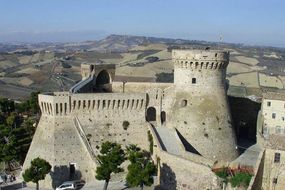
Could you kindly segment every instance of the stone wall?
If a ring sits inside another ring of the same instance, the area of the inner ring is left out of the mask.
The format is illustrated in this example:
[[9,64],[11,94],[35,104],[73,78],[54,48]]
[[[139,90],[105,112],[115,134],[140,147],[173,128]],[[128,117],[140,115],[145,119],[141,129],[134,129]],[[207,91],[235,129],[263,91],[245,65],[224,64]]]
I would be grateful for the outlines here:
[[[186,153],[182,156],[173,155],[163,150],[159,142],[160,142],[153,129],[149,124],[149,129],[153,137],[154,141],[154,145],[153,158],[159,167],[158,174],[159,182],[158,186],[163,189],[168,190],[183,190],[206,189],[218,190],[222,189],[221,185],[222,185],[218,178],[211,170],[212,162],[201,156],[195,155],[191,153]],[[204,161],[204,163],[200,163]]]
[[43,115],[52,116],[64,116],[69,115],[70,111],[70,104],[69,99],[70,97],[68,92],[54,92],[56,93],[44,94],[39,94],[38,100],[39,98],[39,104],[41,111]]
[[262,183],[264,170],[264,166],[265,152],[263,151],[261,151],[259,155],[258,159],[256,163],[255,170],[255,174],[252,178],[248,187],[247,190],[260,190],[262,187]]
[[[96,165],[88,151],[86,147],[74,125],[73,118],[68,116],[65,117],[65,119],[46,116],[42,116],[39,123],[31,145],[25,160],[23,171],[30,166],[30,161],[36,158],[40,157],[48,161],[52,165],[52,169],[51,174],[47,176],[45,180],[40,181],[40,186],[46,188],[55,187],[59,185],[63,182],[72,179],[83,179],[88,182],[96,180],[95,177],[95,173]],[[70,164],[75,164],[75,174],[72,176],[70,176]]]
[[175,127],[187,142],[197,150],[200,154],[209,159],[214,160],[219,160],[230,161],[236,158],[238,154],[236,147],[236,138],[234,130],[225,88],[225,76],[226,70],[229,60],[229,52],[216,51],[186,50],[174,50],[172,54],[174,65],[174,87],[168,89],[165,97],[167,104],[164,109],[168,119],[167,127]]
[[115,92],[122,93],[124,89],[124,92],[147,92],[148,90],[155,89],[161,89],[163,90],[169,87],[173,86],[173,83],[158,83],[140,82],[126,82],[124,85],[123,82],[113,82],[112,84],[112,88],[113,92]]
[[225,91],[223,88],[206,88],[202,89],[198,87],[188,87],[180,88],[176,86],[174,95],[170,95],[172,98],[168,101],[169,107],[166,111],[167,119],[167,127],[175,127],[178,131],[200,154],[209,159],[214,160],[221,160],[230,161],[237,157],[236,142],[236,138],[231,120],[231,116]]
[[163,189],[172,190],[183,190],[206,189],[213,189],[220,190],[221,188],[220,183],[217,176],[213,173],[209,167],[195,163],[177,156],[169,154],[165,152],[161,152],[159,155],[160,160],[161,160],[159,164],[160,168],[160,185]]
[[[262,183],[263,181],[262,187],[265,189],[269,189],[269,190],[273,189],[276,190],[280,190],[284,189],[285,183],[285,151],[283,150],[276,150],[268,148],[265,151],[264,169],[263,178]],[[280,155],[280,161],[278,162],[275,161],[275,153],[279,153]],[[274,179],[276,179],[276,183],[275,184]]]
[[[87,137],[95,153],[98,154],[99,152],[99,148],[103,142],[107,141],[116,142],[122,145],[123,148],[130,144],[136,144],[143,149],[149,150],[149,143],[147,133],[147,126],[145,122],[137,121],[130,118],[124,118],[120,121],[115,120],[103,121],[98,121],[92,118],[92,115],[88,115],[84,116],[82,115],[77,117],[78,118]],[[124,121],[128,123],[128,126],[124,125]]]
[[71,110],[72,114],[77,115],[81,115],[92,114],[96,117],[96,121],[100,122],[101,121],[109,122],[116,121],[122,121],[128,119],[131,121],[141,121],[139,122],[145,121],[145,110],[147,101],[145,93],[98,93],[96,94],[73,94],[71,97]]
[[83,114],[88,113],[96,114],[96,120],[123,120],[123,118],[130,118],[133,120],[145,121],[145,111],[147,102],[146,93],[90,93],[70,94],[66,92],[62,93],[44,94],[39,94],[39,103],[42,114],[48,116],[64,117],[70,115],[79,115]]

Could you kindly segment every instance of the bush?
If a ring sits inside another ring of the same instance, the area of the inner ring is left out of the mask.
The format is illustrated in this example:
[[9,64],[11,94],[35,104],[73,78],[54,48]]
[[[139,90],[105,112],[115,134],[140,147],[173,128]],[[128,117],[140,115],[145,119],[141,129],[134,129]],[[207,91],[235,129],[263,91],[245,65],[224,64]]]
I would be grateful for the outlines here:
[[127,130],[130,124],[128,121],[123,121],[123,122],[122,126],[123,124],[123,129],[126,130]]
[[161,72],[163,73],[157,73],[156,76],[156,82],[168,83],[172,83],[174,80],[174,74],[173,72],[169,73]]
[[72,66],[65,62],[62,62],[61,64],[63,68],[67,68],[67,69],[72,67]]
[[222,171],[219,171],[215,173],[218,177],[219,177],[223,179],[226,179],[228,175],[226,170],[224,167]]
[[149,145],[149,150],[152,155],[153,153],[153,144],[154,146],[152,134],[151,135],[150,131],[146,132],[148,133],[148,140],[150,144]]
[[241,185],[247,187],[249,184],[252,176],[250,174],[246,173],[239,173],[235,174],[230,180],[230,184],[231,182],[232,187],[240,187]]
[[151,57],[144,58],[150,63],[151,63],[159,61],[159,58],[154,56],[149,56]]

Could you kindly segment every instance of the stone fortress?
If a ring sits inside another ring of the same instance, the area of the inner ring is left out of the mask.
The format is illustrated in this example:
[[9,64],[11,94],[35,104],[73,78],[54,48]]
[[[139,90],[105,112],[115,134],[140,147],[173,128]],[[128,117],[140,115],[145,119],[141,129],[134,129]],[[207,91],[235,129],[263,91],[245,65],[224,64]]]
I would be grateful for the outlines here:
[[158,176],[160,186],[166,189],[221,189],[217,176],[211,170],[215,162],[229,162],[238,157],[235,132],[232,124],[226,92],[225,79],[227,65],[229,64],[229,52],[209,50],[172,50],[172,61],[174,65],[174,83],[160,83],[114,82],[115,64],[104,64],[82,63],[81,68],[82,80],[71,88],[69,92],[59,92],[39,94],[39,103],[42,115],[24,164],[24,168],[28,167],[31,160],[39,156],[50,162],[53,168],[50,176],[40,183],[44,187],[53,187],[70,178],[82,178],[88,182],[95,181],[95,172],[97,164],[96,156],[99,152],[100,145],[105,141],[115,141],[123,145],[135,144],[144,149],[149,150],[150,143],[149,135],[153,136],[153,158],[159,167]]

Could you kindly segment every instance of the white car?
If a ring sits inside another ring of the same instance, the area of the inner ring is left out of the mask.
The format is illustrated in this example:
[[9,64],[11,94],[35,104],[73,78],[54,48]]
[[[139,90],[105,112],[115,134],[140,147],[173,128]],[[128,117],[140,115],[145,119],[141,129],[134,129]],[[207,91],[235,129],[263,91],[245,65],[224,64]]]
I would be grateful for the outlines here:
[[58,187],[57,186],[56,190],[77,190],[84,186],[85,182],[80,180],[75,180],[77,181],[67,181],[62,184]]

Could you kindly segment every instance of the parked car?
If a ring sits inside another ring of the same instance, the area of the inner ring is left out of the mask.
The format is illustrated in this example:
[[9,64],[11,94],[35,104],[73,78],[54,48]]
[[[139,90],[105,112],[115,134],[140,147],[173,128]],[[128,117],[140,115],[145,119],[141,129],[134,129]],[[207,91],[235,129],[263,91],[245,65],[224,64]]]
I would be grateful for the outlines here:
[[1,186],[4,182],[4,181],[0,175],[0,184]]
[[77,190],[82,188],[85,184],[85,182],[81,180],[76,180],[74,181],[67,181],[63,183],[58,187],[57,186],[56,190]]

